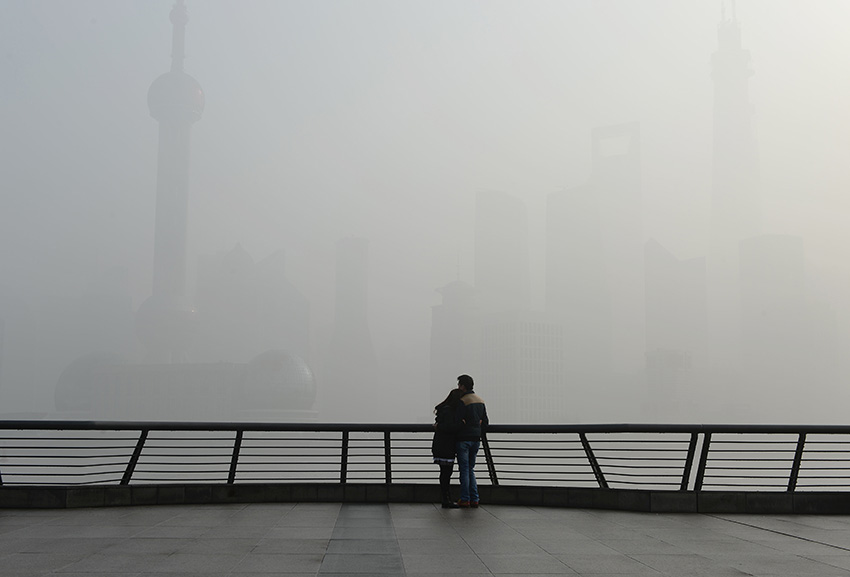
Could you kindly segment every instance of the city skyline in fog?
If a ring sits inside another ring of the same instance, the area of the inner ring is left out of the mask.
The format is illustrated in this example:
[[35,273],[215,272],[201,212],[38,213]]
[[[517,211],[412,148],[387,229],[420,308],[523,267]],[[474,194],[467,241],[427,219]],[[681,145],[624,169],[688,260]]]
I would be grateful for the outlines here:
[[[850,286],[845,226],[850,175],[844,168],[848,147],[849,50],[839,23],[850,11],[842,2],[805,3],[761,1],[730,3],[543,3],[520,7],[511,3],[347,4],[190,2],[185,69],[203,85],[207,101],[203,119],[193,126],[189,195],[187,280],[194,295],[201,259],[230,252],[238,245],[257,262],[282,250],[287,279],[309,300],[313,361],[332,334],[337,241],[351,237],[369,238],[369,326],[377,360],[390,384],[420,396],[427,416],[431,307],[440,301],[437,289],[457,279],[475,285],[476,194],[497,190],[520,200],[528,213],[529,310],[545,309],[547,196],[585,184],[592,176],[591,133],[600,126],[640,124],[641,243],[652,238],[681,260],[710,254],[711,214],[713,92],[710,57],[717,49],[717,26],[722,18],[736,18],[755,73],[748,83],[757,153],[763,233],[802,237],[810,292],[830,306],[845,350],[849,312],[841,298]],[[148,86],[169,64],[171,0],[159,2],[12,2],[2,41],[2,120],[9,128],[0,150],[6,160],[2,218],[3,308],[38,307],[42,300],[79,296],[115,267],[123,268],[134,311],[150,295],[156,172],[156,126],[144,103]],[[25,409],[45,395],[12,395]],[[13,384],[0,381],[0,400]]]

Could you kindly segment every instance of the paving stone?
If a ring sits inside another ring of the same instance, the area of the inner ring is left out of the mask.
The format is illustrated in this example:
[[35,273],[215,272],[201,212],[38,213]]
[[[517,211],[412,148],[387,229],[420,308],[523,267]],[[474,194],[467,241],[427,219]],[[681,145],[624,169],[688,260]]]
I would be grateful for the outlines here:
[[305,554],[312,553],[324,553],[328,550],[329,539],[287,539],[269,538],[260,540],[254,547],[251,552],[258,554],[276,554],[299,553]]
[[398,540],[398,544],[400,549],[403,554],[439,555],[444,554],[472,554],[473,552],[468,543],[460,539],[455,534],[455,538],[450,540],[424,539]]
[[319,574],[330,573],[384,574],[391,573],[404,573],[404,568],[401,555],[397,554],[325,554]]
[[243,555],[239,554],[229,555],[218,555],[187,553],[177,553],[170,555],[164,556],[149,565],[144,565],[136,568],[160,573],[165,572],[206,572],[212,574],[225,574],[235,569]]
[[433,555],[409,554],[403,556],[405,570],[409,573],[454,573],[455,575],[469,573],[479,573],[490,574],[489,570],[476,554],[455,554]]
[[492,555],[480,555],[480,559],[493,574],[512,573],[564,574],[574,571],[557,558],[545,553],[539,554],[514,554]]
[[365,539],[361,540],[351,539],[339,539],[330,541],[327,550],[327,554],[394,554],[398,555],[400,552],[399,543],[394,540],[383,540]]
[[[568,567],[580,574],[606,573],[632,575],[656,575],[659,571],[626,555],[618,554],[609,555],[605,554],[567,554],[555,556]],[[688,573],[676,573],[683,577]]]
[[296,504],[236,504],[182,505],[50,510],[0,510],[0,576],[5,577],[35,577],[50,574],[68,577],[87,575],[129,577],[264,575],[404,575],[414,577],[467,574],[508,576],[513,575],[667,575],[679,577],[739,577],[743,576],[850,577],[850,516],[726,514],[666,514],[512,506],[489,506],[473,511],[443,510],[433,504],[300,503]]
[[393,527],[335,527],[332,533],[331,539],[385,539],[396,540],[396,535]]
[[322,564],[323,554],[284,554],[280,555],[248,554],[239,559],[236,566],[239,573],[284,573],[317,572]]

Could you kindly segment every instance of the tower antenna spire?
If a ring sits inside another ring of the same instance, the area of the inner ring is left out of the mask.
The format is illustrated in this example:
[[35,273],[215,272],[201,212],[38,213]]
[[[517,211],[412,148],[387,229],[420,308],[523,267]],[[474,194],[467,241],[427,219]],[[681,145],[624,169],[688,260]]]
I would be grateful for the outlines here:
[[189,166],[191,125],[201,118],[204,106],[204,94],[198,82],[183,71],[184,47],[184,33],[188,18],[184,2],[177,0],[169,14],[173,26],[171,70],[155,79],[148,91],[147,103],[151,116],[159,122],[152,294],[137,311],[137,334],[145,347],[149,361],[157,363],[184,362],[195,328],[195,309],[186,293],[187,232],[189,197]]
[[723,22],[727,21],[727,6],[728,4],[729,21],[736,22],[737,20],[736,0],[721,0],[720,4],[721,10],[721,21]]
[[172,23],[172,52],[171,57],[172,59],[171,72],[182,72],[185,55],[185,27],[189,20],[188,14],[184,0],[177,0],[170,13],[170,19]]

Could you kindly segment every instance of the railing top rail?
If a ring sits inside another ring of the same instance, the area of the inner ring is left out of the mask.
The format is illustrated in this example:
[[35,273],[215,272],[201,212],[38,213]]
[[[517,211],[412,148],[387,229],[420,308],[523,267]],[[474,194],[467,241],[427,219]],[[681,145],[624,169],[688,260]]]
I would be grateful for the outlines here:
[[[0,420],[0,430],[92,430],[205,431],[318,432],[428,432],[433,431],[432,424],[374,423],[287,423],[231,422],[151,421],[95,421],[73,420]],[[850,434],[850,425],[729,424],[661,424],[625,423],[621,424],[498,424],[489,426],[487,431],[491,433],[666,433],[797,434]]]

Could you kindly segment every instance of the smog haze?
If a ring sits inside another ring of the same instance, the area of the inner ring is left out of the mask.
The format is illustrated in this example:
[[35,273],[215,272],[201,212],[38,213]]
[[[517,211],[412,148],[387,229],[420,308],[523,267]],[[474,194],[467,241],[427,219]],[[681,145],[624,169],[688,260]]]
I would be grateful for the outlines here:
[[[103,418],[431,422],[431,410],[465,372],[471,374],[494,422],[842,422],[846,393],[850,279],[850,41],[846,32],[850,3],[840,0],[486,2],[300,1],[146,0],[5,0],[0,37],[0,414]],[[175,121],[170,98],[184,87],[195,117]],[[168,72],[194,84],[151,86]]]

